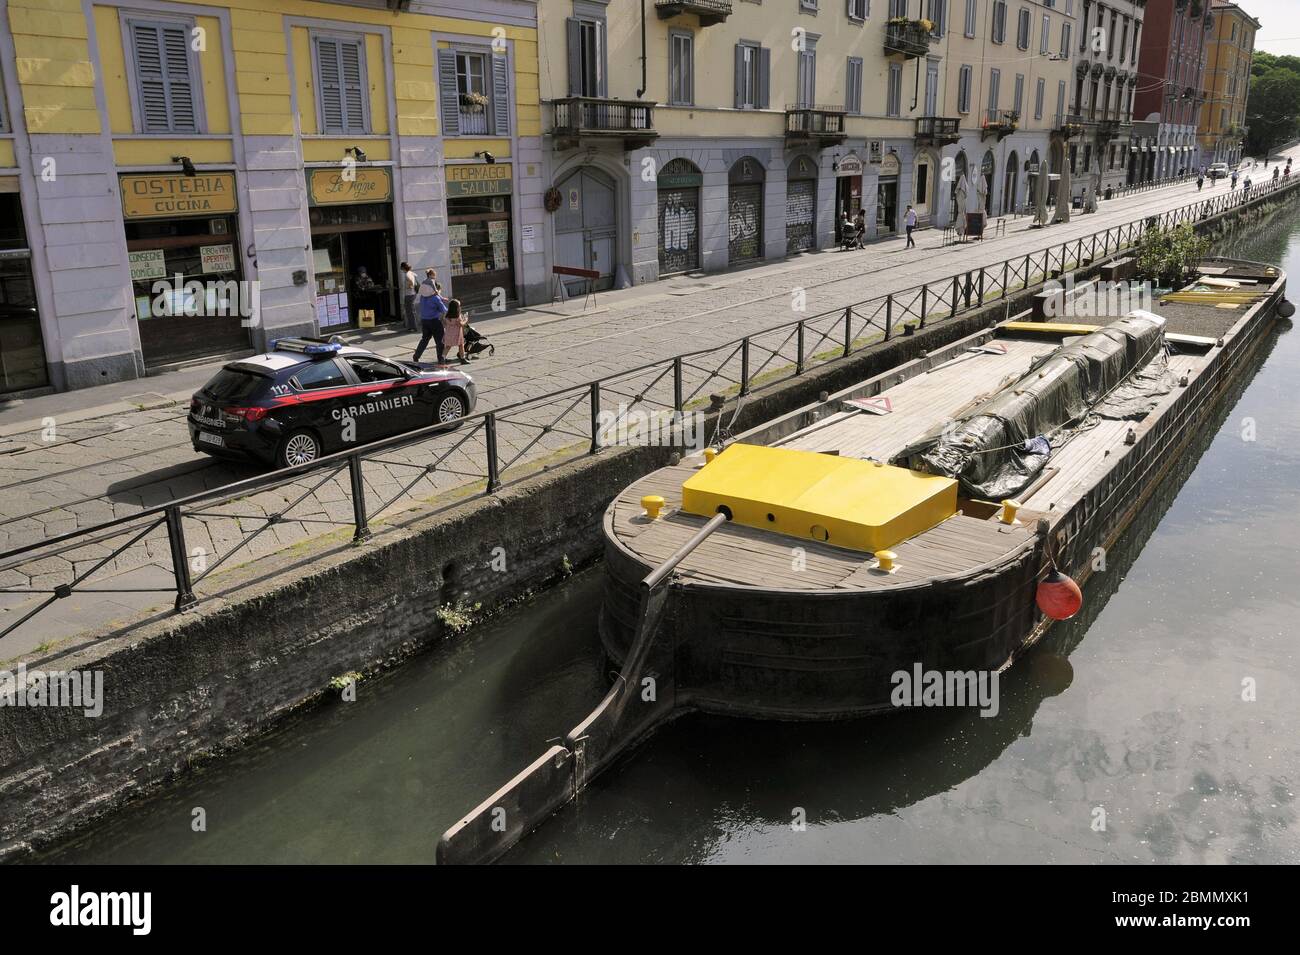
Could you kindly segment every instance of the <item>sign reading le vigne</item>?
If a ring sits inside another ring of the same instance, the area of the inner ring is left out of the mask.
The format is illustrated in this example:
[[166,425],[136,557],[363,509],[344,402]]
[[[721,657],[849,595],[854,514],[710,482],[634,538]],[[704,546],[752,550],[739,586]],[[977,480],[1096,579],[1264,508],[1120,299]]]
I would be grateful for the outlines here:
[[124,218],[134,219],[234,213],[238,208],[234,173],[201,173],[195,176],[160,174],[122,175],[119,180]]
[[319,205],[390,202],[393,194],[390,170],[384,167],[366,167],[347,170],[335,168],[319,168],[310,170],[308,182],[310,205]]

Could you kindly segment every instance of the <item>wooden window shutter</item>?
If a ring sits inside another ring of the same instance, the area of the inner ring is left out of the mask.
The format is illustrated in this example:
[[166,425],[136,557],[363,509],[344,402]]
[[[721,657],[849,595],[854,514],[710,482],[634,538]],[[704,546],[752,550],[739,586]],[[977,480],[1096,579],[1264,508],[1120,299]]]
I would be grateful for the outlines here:
[[338,45],[340,60],[339,70],[341,79],[343,114],[341,131],[345,133],[364,133],[368,131],[366,120],[366,103],[367,93],[363,65],[361,45],[362,41],[340,41]]
[[566,23],[568,63],[569,96],[578,96],[582,95],[582,67],[581,28],[579,20],[575,18],[567,18]]
[[491,59],[492,107],[494,130],[495,135],[505,136],[509,134],[509,65],[506,55],[492,54]]
[[197,132],[199,124],[196,113],[194,89],[188,41],[190,31],[183,25],[168,25],[160,29],[170,112],[170,130]]
[[459,120],[460,116],[455,51],[441,48],[438,52],[438,71],[439,105],[442,116],[442,130],[444,135],[455,136],[460,134]]
[[344,133],[344,114],[342,81],[339,66],[338,41],[328,38],[316,38],[318,99],[320,105],[319,130],[323,133]]

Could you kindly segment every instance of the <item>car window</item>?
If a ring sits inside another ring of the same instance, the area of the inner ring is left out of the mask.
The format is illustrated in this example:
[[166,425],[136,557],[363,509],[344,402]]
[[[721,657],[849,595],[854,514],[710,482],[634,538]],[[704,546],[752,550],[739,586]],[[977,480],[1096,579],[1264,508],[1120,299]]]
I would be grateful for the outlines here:
[[266,377],[249,372],[230,368],[224,368],[201,389],[204,394],[217,401],[243,401],[252,397],[267,381]]
[[380,382],[405,377],[398,367],[388,362],[379,359],[367,357],[351,357],[346,359],[361,382]]
[[311,363],[294,375],[294,379],[302,390],[315,390],[346,385],[347,381],[342,370],[334,360]]

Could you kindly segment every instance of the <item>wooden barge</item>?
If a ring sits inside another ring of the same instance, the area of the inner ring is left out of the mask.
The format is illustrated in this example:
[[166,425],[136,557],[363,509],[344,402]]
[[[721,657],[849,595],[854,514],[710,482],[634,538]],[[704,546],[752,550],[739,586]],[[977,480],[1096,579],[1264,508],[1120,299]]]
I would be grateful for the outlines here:
[[[994,327],[738,436],[724,448],[693,453],[629,486],[605,512],[606,590],[600,617],[601,640],[622,669],[613,690],[587,719],[443,836],[439,861],[485,861],[496,857],[662,721],[691,710],[772,719],[841,719],[897,710],[894,675],[901,671],[986,672],[1003,670],[1043,637],[1054,621],[1039,608],[1040,584],[1055,567],[1082,584],[1178,460],[1279,313],[1289,314],[1283,274],[1275,267],[1224,259],[1203,262],[1197,282],[1162,299],[1153,312],[1091,319],[1083,326],[1014,322]],[[1005,501],[982,492],[1011,488]]]

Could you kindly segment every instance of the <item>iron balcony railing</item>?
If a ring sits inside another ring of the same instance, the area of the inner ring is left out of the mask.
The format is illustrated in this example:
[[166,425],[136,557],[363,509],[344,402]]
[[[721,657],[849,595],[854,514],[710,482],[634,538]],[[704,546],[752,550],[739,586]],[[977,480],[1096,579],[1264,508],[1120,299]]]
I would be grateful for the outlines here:
[[959,118],[924,116],[916,118],[914,139],[938,145],[950,144],[960,139],[960,122]]
[[920,20],[911,20],[896,18],[886,24],[884,51],[886,55],[902,55],[906,58],[922,57],[928,54],[932,37],[931,33]]
[[[276,540],[293,526],[318,531],[348,526],[356,543],[369,539],[374,519],[417,504],[435,513],[457,505],[470,491],[490,495],[547,467],[595,454],[612,443],[637,443],[618,438],[618,428],[651,415],[689,415],[785,382],[870,345],[986,305],[1084,265],[1133,247],[1147,232],[1199,221],[1299,185],[1300,178],[1271,181],[1145,217],[1037,251],[761,330],[724,344],[682,354],[464,418],[455,430],[436,425],[323,457],[317,461],[150,506],[123,516],[0,552],[0,580],[26,579],[29,584],[0,587],[8,598],[34,596],[33,607],[9,605],[1,639],[71,595],[171,594],[178,611],[223,588],[209,578],[236,558],[252,559],[257,540]],[[115,586],[107,573],[135,568],[155,558],[164,560],[170,583]],[[327,532],[297,546],[324,550],[338,545]],[[1182,180],[1187,176],[1133,186],[1119,193],[1141,192]],[[729,437],[719,416],[710,443]],[[680,423],[672,433],[679,442],[685,434]]]
[[654,126],[654,103],[594,97],[569,97],[553,101],[553,135],[576,138],[593,136],[648,141],[658,136]]
[[845,122],[845,111],[841,108],[814,106],[789,106],[786,111],[786,139],[794,140],[820,141],[823,145],[842,142],[846,139]]

